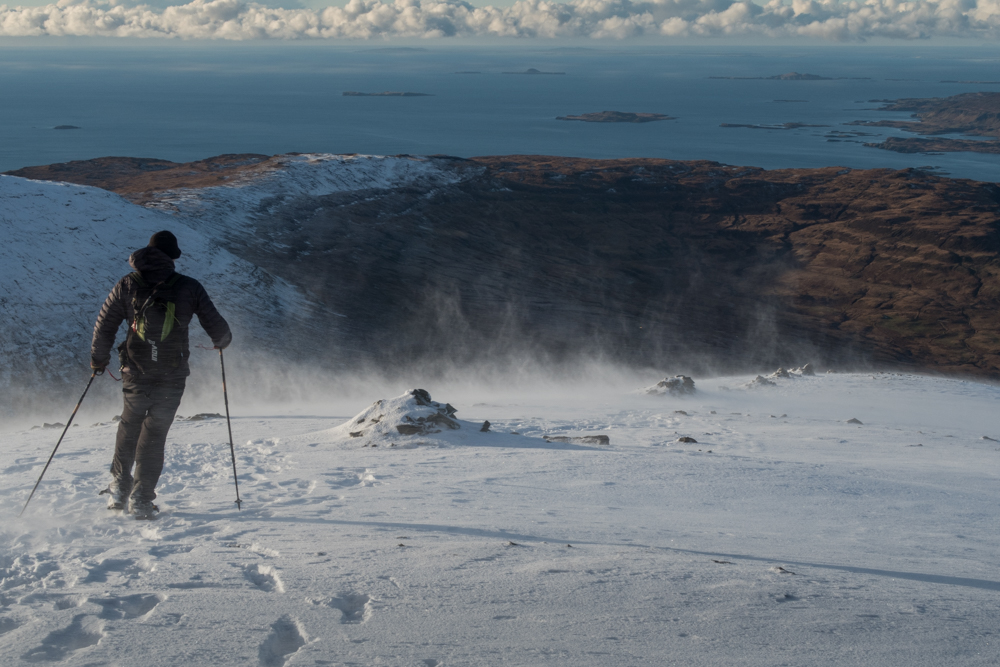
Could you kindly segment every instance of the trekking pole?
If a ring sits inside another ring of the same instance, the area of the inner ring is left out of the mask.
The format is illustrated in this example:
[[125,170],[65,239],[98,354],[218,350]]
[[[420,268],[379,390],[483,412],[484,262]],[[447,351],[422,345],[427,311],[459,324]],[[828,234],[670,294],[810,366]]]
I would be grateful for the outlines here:
[[71,425],[76,414],[95,378],[97,374],[96,368],[92,373],[86,388],[77,404],[51,454],[32,490],[24,506],[18,516],[19,518],[26,509],[39,485],[47,469],[52,461],[63,439]]
[[219,349],[220,362],[222,373],[222,380],[226,413],[227,424],[232,461],[235,489],[236,487],[236,498],[235,502],[238,506],[238,510],[241,510],[241,500],[239,494],[237,473],[236,468],[235,455],[228,402],[228,396],[226,387],[225,372],[223,354],[223,349]]

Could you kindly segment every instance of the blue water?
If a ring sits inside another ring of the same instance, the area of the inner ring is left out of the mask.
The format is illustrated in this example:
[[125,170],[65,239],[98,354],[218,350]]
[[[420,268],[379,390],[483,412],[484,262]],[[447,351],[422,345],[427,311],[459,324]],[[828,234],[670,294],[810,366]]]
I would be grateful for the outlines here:
[[[338,153],[487,155],[525,153],[606,158],[643,156],[679,159],[704,159],[769,168],[830,166],[885,167],[935,166],[955,177],[1000,181],[1000,154],[903,155],[829,139],[830,130],[863,129],[879,136],[858,139],[866,142],[888,135],[907,136],[903,131],[842,127],[856,119],[907,118],[909,114],[877,112],[868,100],[944,96],[979,90],[1000,91],[1000,85],[940,83],[944,80],[1000,80],[996,49],[936,47],[824,47],[818,48],[628,47],[603,43],[592,49],[558,49],[536,42],[478,48],[429,42],[423,49],[378,48],[379,44],[252,43],[225,44],[4,40],[0,42],[0,170],[112,155],[188,161],[225,153],[334,152]],[[555,116],[606,110],[666,113],[678,120],[641,124],[598,124],[558,121]],[[710,76],[768,76],[791,71],[847,78],[828,81],[718,80]],[[719,127],[720,123],[777,124],[798,122],[831,127],[772,130]],[[347,90],[423,92],[432,97],[343,97]],[[529,68],[567,73],[561,76],[504,75]],[[56,125],[76,125],[80,130],[53,130]]]

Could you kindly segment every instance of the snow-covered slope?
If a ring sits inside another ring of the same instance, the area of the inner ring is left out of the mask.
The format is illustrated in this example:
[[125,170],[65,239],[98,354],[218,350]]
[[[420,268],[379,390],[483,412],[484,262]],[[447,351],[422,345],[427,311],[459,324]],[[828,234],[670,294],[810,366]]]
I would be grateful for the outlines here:
[[225,186],[177,190],[158,194],[150,206],[174,213],[199,228],[203,227],[223,237],[231,237],[245,227],[255,216],[266,215],[269,208],[282,201],[362,190],[386,190],[403,186],[430,187],[454,183],[484,168],[459,166],[451,159],[414,156],[337,155],[333,154],[291,154],[277,156],[251,168]]
[[[0,175],[0,310],[0,392],[8,398],[15,387],[30,386],[41,396],[53,381],[86,379],[92,328],[102,303],[118,279],[132,270],[127,263],[130,252],[145,245],[154,232],[167,228],[177,235],[183,254],[176,264],[179,271],[202,281],[220,311],[232,324],[237,348],[278,347],[285,330],[307,314],[310,305],[296,289],[236,257],[180,218],[131,204],[115,194],[99,189],[67,184],[34,181]],[[207,342],[207,335],[201,342],[194,333],[192,343]],[[12,398],[7,399],[4,408],[11,406]]]
[[[581,382],[570,388],[507,390],[427,385],[434,398],[448,401],[473,424],[488,420],[509,439],[478,440],[448,428],[412,448],[367,447],[335,428],[379,397],[400,394],[397,386],[349,402],[324,397],[292,414],[278,407],[238,412],[233,424],[244,510],[236,511],[225,421],[179,421],[171,431],[159,500],[164,515],[150,524],[105,511],[96,491],[105,484],[114,426],[87,404],[22,520],[16,518],[59,431],[6,431],[0,454],[0,652],[4,665],[326,665],[482,665],[887,666],[996,665],[996,629],[1000,621],[1000,537],[995,529],[1000,461],[997,387],[942,379],[880,374],[778,378],[775,385],[741,390],[751,377],[697,380],[696,395],[652,396],[639,391],[659,378],[638,377],[625,387]],[[610,446],[546,445],[540,436],[611,434]],[[200,403],[188,396],[181,414],[222,411],[221,400]]]

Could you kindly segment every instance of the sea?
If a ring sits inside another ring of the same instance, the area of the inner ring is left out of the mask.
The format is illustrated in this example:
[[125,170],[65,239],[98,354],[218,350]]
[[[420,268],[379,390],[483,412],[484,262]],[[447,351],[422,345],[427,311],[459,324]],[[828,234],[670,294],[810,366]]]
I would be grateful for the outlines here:
[[[934,46],[929,44],[735,47],[718,44],[669,45],[598,42],[567,46],[539,41],[480,43],[433,41],[404,47],[383,42],[186,42],[161,40],[7,39],[0,40],[0,170],[109,156],[145,157],[185,162],[227,153],[275,154],[301,152],[475,156],[529,154],[602,158],[649,157],[688,160],[700,159],[767,168],[843,166],[854,168],[924,168],[957,178],[1000,182],[1000,156],[971,153],[900,154],[862,145],[889,136],[913,136],[899,129],[845,126],[855,120],[909,119],[910,113],[878,111],[885,99],[942,97],[973,91],[1000,91],[1000,50],[995,46]],[[646,123],[592,123],[560,120],[556,117],[604,111],[663,113],[673,119]],[[823,80],[779,80],[767,78],[791,72],[816,75]],[[344,96],[344,92],[387,92],[423,93],[415,96]],[[778,130],[722,125],[779,125],[787,123],[817,126]]]

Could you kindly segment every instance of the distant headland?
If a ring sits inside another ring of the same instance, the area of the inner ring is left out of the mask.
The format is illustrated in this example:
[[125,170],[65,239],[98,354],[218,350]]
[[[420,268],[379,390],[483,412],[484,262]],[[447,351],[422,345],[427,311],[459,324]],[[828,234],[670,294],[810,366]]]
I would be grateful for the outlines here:
[[665,120],[675,120],[676,118],[663,114],[655,113],[606,111],[556,117],[556,120],[571,121],[577,121],[601,123],[642,123]]
[[1000,118],[1000,93],[990,92],[976,92],[957,95],[945,98],[910,98],[895,100],[869,100],[886,104],[878,110],[889,111],[911,111],[913,120],[854,121],[848,125],[871,127],[891,127],[922,135],[963,134],[967,136],[988,137],[992,139],[970,139],[889,137],[884,142],[864,144],[868,146],[903,153],[936,152],[957,152],[1000,153]]

